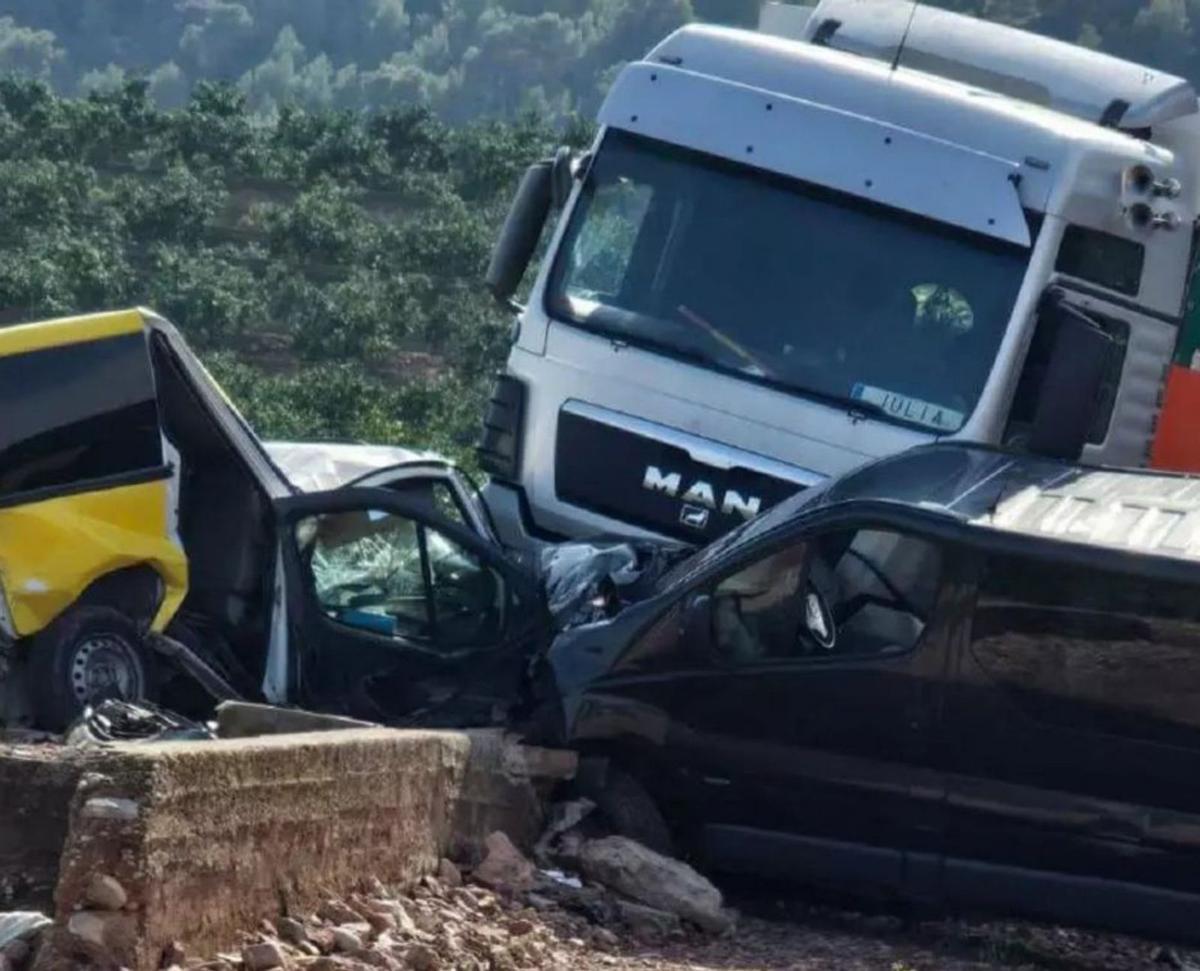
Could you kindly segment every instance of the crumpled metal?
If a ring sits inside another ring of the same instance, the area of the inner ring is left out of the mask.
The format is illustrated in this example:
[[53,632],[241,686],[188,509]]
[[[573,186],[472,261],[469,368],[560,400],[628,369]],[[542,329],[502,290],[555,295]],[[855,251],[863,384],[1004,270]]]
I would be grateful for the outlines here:
[[545,548],[540,555],[540,573],[548,609],[560,629],[601,620],[616,615],[624,605],[641,599],[650,593],[656,580],[687,548],[666,543],[614,541],[566,543]]

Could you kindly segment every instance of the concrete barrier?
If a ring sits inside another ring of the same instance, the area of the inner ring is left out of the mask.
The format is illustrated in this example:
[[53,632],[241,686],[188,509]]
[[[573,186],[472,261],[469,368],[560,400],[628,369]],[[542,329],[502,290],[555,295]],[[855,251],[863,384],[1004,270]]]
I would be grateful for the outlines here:
[[[370,877],[405,886],[434,870],[441,855],[471,856],[482,837],[499,828],[526,844],[540,826],[539,776],[552,782],[574,769],[570,755],[522,749],[493,731],[478,733],[354,729],[251,738],[115,746],[90,755],[67,802],[69,811],[55,898],[56,926],[39,955],[38,969],[48,971],[78,957],[142,971],[156,971],[165,950],[180,941],[191,954],[209,954],[236,945],[240,931],[255,928],[261,919],[311,912],[322,899],[364,888]],[[98,905],[92,884],[100,875],[117,882],[124,898],[116,909],[111,898]]]
[[64,753],[48,746],[12,746],[0,748],[0,909],[49,908],[58,876],[59,862],[67,835],[72,796],[89,760],[76,753]]

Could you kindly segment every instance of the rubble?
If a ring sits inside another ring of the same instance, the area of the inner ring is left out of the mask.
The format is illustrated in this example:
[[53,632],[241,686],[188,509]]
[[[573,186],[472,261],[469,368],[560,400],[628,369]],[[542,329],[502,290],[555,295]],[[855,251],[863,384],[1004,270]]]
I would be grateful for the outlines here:
[[685,863],[663,856],[626,837],[611,836],[585,843],[581,851],[580,862],[585,876],[645,905],[690,921],[710,932],[723,933],[731,928],[733,919],[722,907],[722,895],[713,884]]
[[527,891],[532,888],[535,870],[534,865],[520,853],[506,834],[498,831],[488,836],[485,842],[487,855],[474,874],[475,879],[495,889],[510,891]]
[[128,899],[128,895],[123,886],[114,878],[105,874],[97,873],[92,876],[85,891],[85,901],[88,906],[96,909],[108,911],[119,911],[124,907]]

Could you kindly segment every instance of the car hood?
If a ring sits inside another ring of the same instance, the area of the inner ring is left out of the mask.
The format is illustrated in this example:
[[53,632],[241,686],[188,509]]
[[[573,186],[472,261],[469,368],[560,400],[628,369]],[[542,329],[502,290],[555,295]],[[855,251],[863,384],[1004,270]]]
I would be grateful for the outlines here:
[[431,453],[391,446],[333,443],[285,442],[272,441],[264,443],[268,454],[297,490],[306,493],[328,491],[354,484],[358,480],[382,470],[418,462],[434,461],[444,463],[444,459]]

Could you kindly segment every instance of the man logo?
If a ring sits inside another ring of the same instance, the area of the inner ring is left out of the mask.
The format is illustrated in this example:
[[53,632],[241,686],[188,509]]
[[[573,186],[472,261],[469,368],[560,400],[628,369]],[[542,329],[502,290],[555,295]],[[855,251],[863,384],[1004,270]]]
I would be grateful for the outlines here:
[[702,507],[690,505],[684,505],[681,511],[680,518],[680,523],[685,526],[698,530],[702,530],[706,528],[708,524],[710,516],[710,511]]
[[[673,498],[680,498],[687,506],[702,507],[707,510],[719,511],[726,516],[737,514],[746,520],[753,519],[761,509],[762,501],[759,497],[745,496],[734,490],[726,490],[719,504],[713,485],[702,480],[695,481],[687,490],[680,494],[683,483],[682,475],[676,472],[664,473],[658,466],[647,466],[643,480],[643,488],[649,491],[662,493]],[[681,521],[686,522],[682,514]]]

